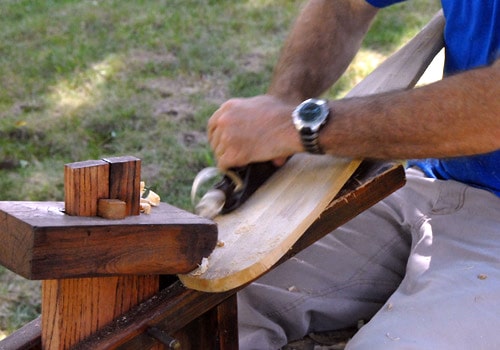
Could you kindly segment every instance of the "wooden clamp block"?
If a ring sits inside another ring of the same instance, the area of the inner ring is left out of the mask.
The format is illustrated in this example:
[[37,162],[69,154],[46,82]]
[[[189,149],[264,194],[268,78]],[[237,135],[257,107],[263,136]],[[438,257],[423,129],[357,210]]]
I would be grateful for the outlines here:
[[118,199],[126,203],[126,215],[128,216],[140,214],[140,191],[141,169],[141,160],[132,156],[124,156],[120,157],[105,158],[103,160],[109,164],[109,199]]
[[110,164],[102,160],[91,160],[66,164],[64,168],[65,206],[65,210],[66,214],[76,216],[97,216],[97,210],[98,200],[102,198],[109,198],[109,172]]
[[[110,157],[102,160],[91,160],[66,164],[64,173],[65,189],[65,210],[68,215],[79,216],[99,216],[116,219],[140,214],[140,191],[141,169],[141,160],[133,156]],[[103,202],[100,212],[104,215],[98,214],[98,204],[101,199],[113,199],[123,201],[125,205],[125,216],[118,215],[118,210],[122,206],[115,201]],[[111,213],[112,217],[108,217]]]
[[[46,349],[68,349],[132,307],[157,292],[159,287],[159,275],[131,276],[102,277],[48,280],[42,282],[42,346]],[[140,159],[127,156],[73,163],[65,165],[65,199],[66,213],[75,216],[100,216],[111,219],[125,219],[127,215],[140,215]]]

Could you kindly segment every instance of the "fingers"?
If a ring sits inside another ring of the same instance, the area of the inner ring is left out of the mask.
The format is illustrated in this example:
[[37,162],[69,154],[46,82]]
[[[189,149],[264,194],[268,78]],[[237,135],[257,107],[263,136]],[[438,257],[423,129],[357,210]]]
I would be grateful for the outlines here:
[[262,95],[251,98],[232,99],[224,103],[212,116],[208,122],[207,129],[208,139],[217,161],[218,167],[224,169],[246,165],[255,162],[275,160],[275,164],[280,165],[284,164],[286,158],[297,151],[301,151],[301,145],[290,116],[295,106],[289,106],[278,99],[268,95]]
[[288,158],[289,157],[279,157],[281,158],[277,158],[273,160],[273,164],[278,167],[280,167],[282,166],[287,162]]
[[248,164],[241,157],[241,149],[245,149],[241,136],[244,126],[240,119],[245,118],[240,108],[241,99],[233,99],[224,103],[212,116],[209,120],[207,127],[208,139],[211,147],[217,160],[217,164],[219,168],[224,170],[230,167],[241,166]]

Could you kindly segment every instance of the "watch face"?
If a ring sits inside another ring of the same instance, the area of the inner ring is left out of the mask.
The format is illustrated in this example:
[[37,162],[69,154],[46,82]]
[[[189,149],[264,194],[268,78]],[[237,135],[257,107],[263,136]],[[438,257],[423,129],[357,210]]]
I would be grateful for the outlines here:
[[308,122],[313,122],[322,115],[322,111],[321,106],[316,103],[312,102],[307,102],[309,103],[304,104],[300,110],[300,116],[303,121],[307,123]]
[[315,132],[324,124],[328,116],[329,112],[327,102],[324,100],[313,99],[309,99],[300,104],[294,111],[292,115],[295,126],[300,131],[306,129]]

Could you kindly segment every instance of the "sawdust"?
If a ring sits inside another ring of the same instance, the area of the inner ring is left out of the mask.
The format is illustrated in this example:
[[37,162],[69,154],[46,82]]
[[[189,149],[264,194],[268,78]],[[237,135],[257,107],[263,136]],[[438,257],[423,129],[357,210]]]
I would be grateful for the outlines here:
[[244,234],[250,232],[254,229],[255,225],[253,224],[242,224],[244,225],[240,225],[235,231],[235,234]]

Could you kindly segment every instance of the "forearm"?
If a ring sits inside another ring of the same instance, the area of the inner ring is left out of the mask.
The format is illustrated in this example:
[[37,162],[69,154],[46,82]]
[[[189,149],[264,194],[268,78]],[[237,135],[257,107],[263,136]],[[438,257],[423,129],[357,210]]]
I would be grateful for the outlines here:
[[275,69],[268,93],[284,100],[297,103],[307,98],[320,95],[334,83],[343,73],[360,47],[363,38],[377,10],[363,0],[312,0],[305,7],[298,18],[282,50],[279,61]]
[[361,158],[400,159],[435,157],[439,158],[484,153],[500,149],[500,60],[495,65],[459,74],[428,86],[411,90],[375,96],[342,100],[331,102],[332,118],[320,133],[320,143],[327,152],[340,156]]

